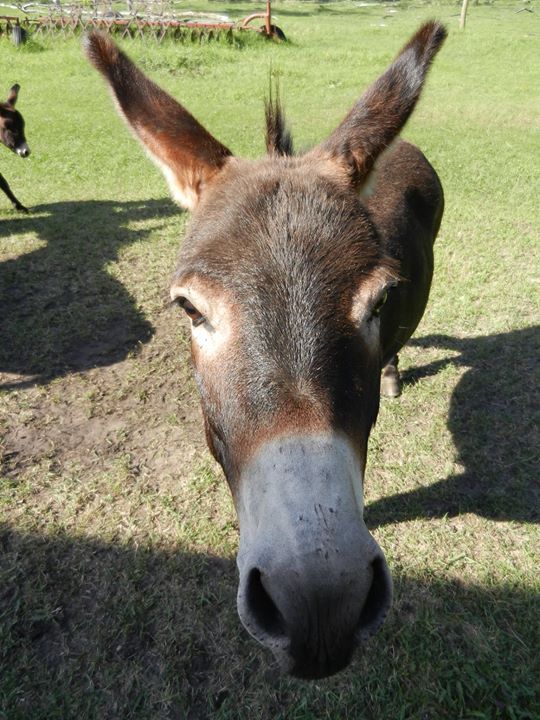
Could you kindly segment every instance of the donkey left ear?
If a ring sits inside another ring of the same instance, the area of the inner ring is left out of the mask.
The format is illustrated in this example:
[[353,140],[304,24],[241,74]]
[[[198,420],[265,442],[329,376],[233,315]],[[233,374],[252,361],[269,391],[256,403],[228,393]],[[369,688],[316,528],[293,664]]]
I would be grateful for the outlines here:
[[224,166],[231,155],[230,151],[209,133],[185,108],[143,74],[125,54],[104,33],[92,32],[86,38],[85,47],[89,60],[108,82],[121,114],[163,173],[168,183],[174,199],[185,208],[192,210],[196,207],[204,190]]
[[390,67],[363,95],[347,116],[329,138],[310,153],[319,157],[323,156],[336,162],[344,168],[355,186],[361,185],[366,179],[380,153],[391,144],[403,127],[411,114],[419,97],[431,62],[447,35],[445,27],[435,21],[424,24],[404,47]]
[[20,88],[20,84],[16,84],[11,87],[7,100],[7,104],[12,107],[16,107],[15,106]]

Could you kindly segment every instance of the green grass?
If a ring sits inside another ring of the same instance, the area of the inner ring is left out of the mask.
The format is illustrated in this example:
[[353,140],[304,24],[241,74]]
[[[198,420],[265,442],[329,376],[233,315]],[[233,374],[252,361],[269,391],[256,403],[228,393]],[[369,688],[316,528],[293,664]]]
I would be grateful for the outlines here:
[[[421,146],[442,177],[447,207],[436,249],[436,274],[427,315],[400,360],[406,384],[402,398],[384,402],[370,445],[366,489],[366,520],[387,555],[395,580],[395,604],[386,625],[345,673],[321,682],[305,683],[278,676],[270,656],[247,636],[235,614],[237,525],[227,486],[206,450],[195,388],[190,374],[187,329],[167,304],[167,288],[188,218],[169,201],[165,183],[118,119],[102,81],[83,58],[78,41],[38,41],[19,49],[0,39],[5,92],[17,80],[32,156],[25,162],[2,150],[2,172],[31,215],[18,216],[0,196],[0,707],[1,720],[132,719],[170,720],[401,720],[534,720],[540,716],[538,588],[538,307],[540,98],[537,86],[538,12],[515,12],[522,4],[471,6],[465,34],[457,30],[459,5],[360,7],[352,3],[275,3],[274,13],[291,42],[279,46],[254,38],[235,44],[123,44],[147,73],[184,102],[233,152],[253,157],[263,153],[262,106],[270,68],[279,78],[297,148],[310,146],[328,133],[424,18],[437,16],[448,24],[451,33],[431,72],[424,96],[404,135]],[[254,5],[211,3],[211,10],[245,16]]]

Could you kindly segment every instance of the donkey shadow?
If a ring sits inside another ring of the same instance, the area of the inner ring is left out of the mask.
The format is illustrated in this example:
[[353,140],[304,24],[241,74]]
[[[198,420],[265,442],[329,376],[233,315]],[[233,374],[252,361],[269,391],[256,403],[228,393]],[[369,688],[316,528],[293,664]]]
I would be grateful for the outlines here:
[[442,335],[434,335],[412,340],[411,345],[424,348],[435,347],[447,349],[460,354],[403,373],[404,386],[436,374],[450,364],[469,368],[456,386],[450,402],[448,426],[452,433],[463,472],[438,481],[429,486],[381,499],[366,508],[366,518],[370,527],[420,518],[430,518],[473,513],[492,519],[538,522],[540,518],[539,388],[540,326],[491,336],[460,339]]
[[[419,675],[448,677],[457,672],[467,693],[474,691],[480,677],[482,697],[486,698],[486,658],[492,663],[487,678],[494,681],[489,696],[515,707],[531,705],[527,683],[533,676],[535,645],[528,626],[536,599],[530,590],[513,586],[483,587],[450,580],[395,573],[395,607],[377,639],[365,648],[349,669],[324,684],[335,692],[322,693],[319,683],[310,691],[304,681],[280,678],[269,653],[260,649],[241,626],[236,613],[237,573],[234,560],[157,544],[108,542],[95,538],[58,533],[42,535],[25,533],[0,522],[0,554],[5,581],[0,590],[0,631],[3,637],[0,658],[0,717],[13,718],[152,718],[156,720],[206,720],[238,716],[237,707],[248,707],[257,691],[258,707],[252,714],[265,720],[301,716],[292,711],[302,699],[305,717],[337,717],[334,698],[341,698],[340,712],[350,710],[346,717],[362,717],[351,691],[361,672],[366,685],[386,695],[389,681],[380,668],[388,668],[388,654],[401,681],[390,686],[404,689],[404,701],[416,702],[417,691],[408,692]],[[480,670],[469,676],[464,669],[464,647],[480,658]],[[441,638],[426,643],[425,637],[437,633],[453,638],[441,653]],[[490,640],[479,647],[471,628],[482,630]],[[431,702],[429,681],[423,693],[424,707]],[[307,714],[305,702],[313,705],[314,714]],[[412,655],[415,663],[397,663]],[[331,706],[324,712],[325,697]]]
[[11,373],[24,377],[0,383],[0,389],[18,388],[46,382],[69,373],[118,362],[152,337],[153,329],[121,282],[106,271],[107,265],[115,261],[122,247],[145,239],[152,230],[134,228],[133,223],[166,218],[178,212],[177,208],[167,199],[119,203],[111,201],[93,201],[53,203],[34,208],[32,216],[2,220],[0,224],[0,236],[16,238],[21,234],[33,234],[44,246],[0,263],[0,373]]

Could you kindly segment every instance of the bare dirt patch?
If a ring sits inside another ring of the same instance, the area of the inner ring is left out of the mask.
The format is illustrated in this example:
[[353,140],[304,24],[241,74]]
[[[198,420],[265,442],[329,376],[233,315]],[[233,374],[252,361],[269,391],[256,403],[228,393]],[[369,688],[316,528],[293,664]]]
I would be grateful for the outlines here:
[[[170,327],[181,325],[177,315],[167,307],[157,319],[154,337],[136,353],[116,364],[92,369],[60,378],[47,386],[37,386],[4,394],[2,398],[3,414],[3,435],[1,447],[2,467],[5,476],[14,481],[47,463],[48,470],[59,476],[75,466],[80,477],[106,471],[112,463],[123,458],[128,460],[131,474],[152,476],[162,484],[175,481],[180,484],[193,468],[206,457],[202,420],[197,396],[190,371],[188,342],[185,330],[171,334]],[[43,484],[43,478],[36,478],[34,492]]]

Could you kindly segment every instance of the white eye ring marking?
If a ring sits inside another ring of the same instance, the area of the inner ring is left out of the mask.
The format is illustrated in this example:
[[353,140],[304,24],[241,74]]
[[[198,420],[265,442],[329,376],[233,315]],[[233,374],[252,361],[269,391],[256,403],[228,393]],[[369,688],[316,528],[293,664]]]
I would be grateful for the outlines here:
[[196,280],[189,279],[185,284],[174,284],[171,289],[171,301],[182,308],[190,318],[191,322],[192,348],[199,356],[207,359],[222,354],[230,342],[233,330],[235,316],[230,298],[221,290]]

